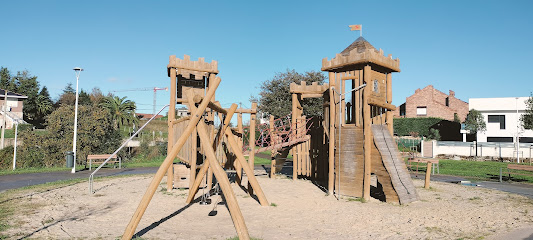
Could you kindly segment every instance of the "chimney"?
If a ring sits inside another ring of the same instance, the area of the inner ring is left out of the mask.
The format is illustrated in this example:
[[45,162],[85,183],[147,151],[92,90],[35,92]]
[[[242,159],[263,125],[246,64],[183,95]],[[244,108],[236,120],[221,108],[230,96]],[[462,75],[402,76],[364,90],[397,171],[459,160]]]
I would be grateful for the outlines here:
[[455,92],[451,90],[449,90],[449,96],[451,97],[455,97]]
[[419,92],[420,90],[420,88],[419,88],[415,90],[415,94]]

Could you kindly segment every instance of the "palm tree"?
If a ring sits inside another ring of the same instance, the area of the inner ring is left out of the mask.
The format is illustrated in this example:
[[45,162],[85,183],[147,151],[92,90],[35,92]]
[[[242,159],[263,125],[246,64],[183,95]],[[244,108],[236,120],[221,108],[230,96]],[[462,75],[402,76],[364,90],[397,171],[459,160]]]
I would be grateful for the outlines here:
[[99,105],[109,110],[116,129],[120,129],[124,124],[137,123],[138,119],[134,115],[136,107],[135,102],[130,100],[126,100],[125,101],[126,97],[121,98],[117,96],[108,96],[103,99],[103,102]]

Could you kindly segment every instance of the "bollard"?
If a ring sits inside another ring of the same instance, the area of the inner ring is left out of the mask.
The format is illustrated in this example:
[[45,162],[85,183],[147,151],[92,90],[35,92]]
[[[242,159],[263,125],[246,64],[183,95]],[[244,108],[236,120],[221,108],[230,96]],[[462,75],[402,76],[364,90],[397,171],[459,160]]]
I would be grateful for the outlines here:
[[430,178],[431,170],[432,163],[431,162],[427,162],[427,166],[425,179],[425,183],[424,187],[425,189],[429,189]]

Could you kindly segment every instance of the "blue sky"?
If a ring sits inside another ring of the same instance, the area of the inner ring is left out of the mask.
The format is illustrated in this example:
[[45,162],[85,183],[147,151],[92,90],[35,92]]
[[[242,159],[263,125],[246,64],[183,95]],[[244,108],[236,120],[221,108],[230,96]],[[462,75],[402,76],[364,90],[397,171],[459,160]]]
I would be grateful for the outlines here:
[[[400,59],[402,72],[393,74],[393,104],[399,105],[417,89],[431,84],[445,93],[450,89],[454,90],[457,97],[465,101],[469,98],[529,96],[533,88],[529,67],[533,66],[532,1],[260,1],[1,1],[0,65],[13,71],[26,70],[37,76],[41,84],[48,87],[53,97],[57,97],[68,82],[76,83],[73,67],[79,66],[85,69],[80,78],[80,88],[87,90],[98,87],[105,91],[170,86],[166,71],[169,55],[189,55],[195,60],[199,57],[205,57],[207,61],[218,60],[222,82],[217,92],[217,99],[226,107],[233,103],[242,103],[243,107],[250,107],[249,97],[258,93],[260,83],[276,73],[291,69],[301,72],[320,69],[322,57],[330,59],[340,52],[358,37],[360,33],[350,31],[348,25],[362,23],[364,37],[375,47]],[[118,92],[137,102],[140,112],[151,112],[153,92]],[[159,91],[157,100],[159,107],[169,102],[169,93]]]

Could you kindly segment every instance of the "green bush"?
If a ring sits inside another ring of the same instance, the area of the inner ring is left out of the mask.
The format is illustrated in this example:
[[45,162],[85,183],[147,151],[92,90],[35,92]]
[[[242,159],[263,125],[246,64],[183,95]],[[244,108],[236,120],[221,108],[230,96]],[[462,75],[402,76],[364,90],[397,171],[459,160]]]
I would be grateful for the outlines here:
[[443,120],[444,119],[438,118],[428,117],[430,118],[398,118],[394,119],[394,133],[399,136],[408,136],[412,133],[418,133],[418,136],[423,136],[427,137],[430,133],[429,130],[431,126]]
[[[46,124],[46,132],[26,131],[21,132],[21,138],[24,139],[23,144],[18,152],[17,166],[22,168],[35,167],[57,167],[64,166],[65,162],[65,151],[72,151],[74,112],[74,106],[64,105],[53,112],[47,117]],[[90,154],[109,154],[115,151],[121,143],[121,139],[118,131],[114,129],[113,122],[110,117],[108,111],[92,106],[79,106],[78,112],[77,155],[77,165],[85,164],[86,157]],[[0,167],[5,168],[1,164]]]
[[13,150],[14,150],[13,146],[9,146],[2,149],[0,151],[0,169],[5,169],[12,168],[13,154]]

